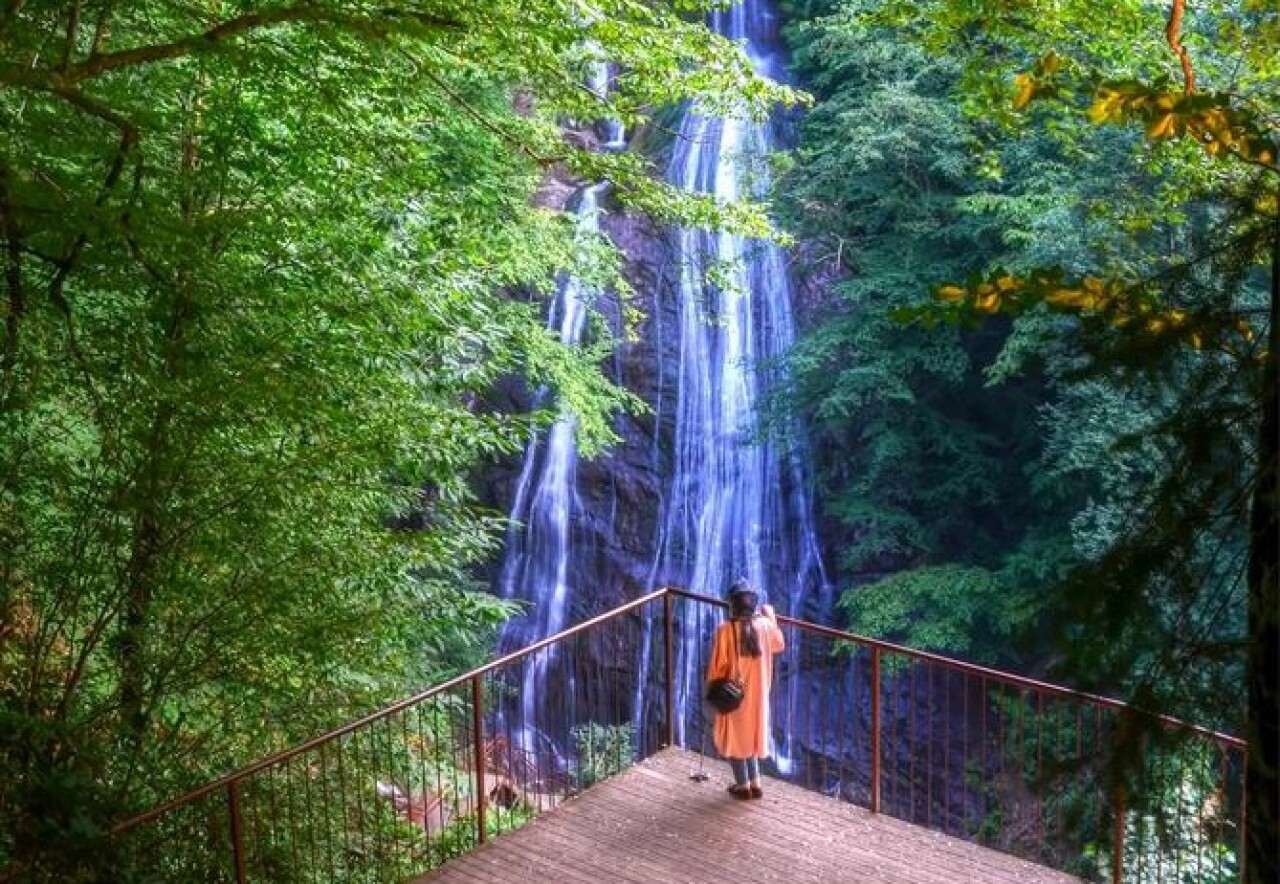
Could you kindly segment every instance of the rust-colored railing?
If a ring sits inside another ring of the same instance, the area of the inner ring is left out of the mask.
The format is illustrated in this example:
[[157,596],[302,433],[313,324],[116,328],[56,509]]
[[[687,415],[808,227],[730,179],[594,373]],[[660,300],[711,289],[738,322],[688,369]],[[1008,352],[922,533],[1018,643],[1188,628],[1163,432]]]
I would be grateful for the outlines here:
[[[789,647],[777,665],[772,700],[780,776],[804,786],[915,823],[1097,881],[1222,884],[1243,879],[1245,742],[1168,716],[1145,714],[1119,701],[783,616],[779,618]],[[670,595],[696,608],[724,602],[673,589]],[[696,715],[689,727],[706,727]]]
[[[125,877],[167,881],[392,881],[421,874],[676,740],[707,752],[707,717],[696,701],[678,710],[675,672],[686,663],[703,668],[717,599],[664,588],[308,742],[268,758],[114,826]],[[778,662],[773,702],[779,749],[774,774],[835,797],[1096,880],[1236,882],[1243,825],[1244,744],[1237,739],[1163,717],[1143,716],[1115,701],[782,616],[789,648]],[[1142,720],[1157,724],[1128,739],[1126,728]],[[1112,763],[1136,745],[1142,750],[1127,764]]]
[[[645,619],[660,618],[665,592],[659,590],[296,747],[283,751],[114,826],[127,874],[147,880],[263,882],[400,881],[423,872],[556,804],[588,785],[654,752],[659,730],[632,728],[631,702],[641,677],[627,665]],[[537,665],[547,684],[533,685],[530,705],[521,701],[527,672]],[[539,721],[526,720],[532,708]]]

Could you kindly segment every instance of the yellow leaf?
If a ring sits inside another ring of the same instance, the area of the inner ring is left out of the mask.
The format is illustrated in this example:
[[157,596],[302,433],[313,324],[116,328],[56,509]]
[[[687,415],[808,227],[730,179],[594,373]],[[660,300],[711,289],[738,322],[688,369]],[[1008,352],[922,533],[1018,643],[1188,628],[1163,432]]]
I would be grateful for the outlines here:
[[1174,133],[1174,125],[1175,117],[1172,113],[1167,113],[1152,120],[1147,127],[1146,132],[1147,137],[1154,140],[1171,137]]
[[1081,290],[1077,289],[1057,289],[1049,293],[1045,299],[1048,303],[1058,306],[1069,307],[1079,307],[1085,296]]
[[974,308],[980,311],[995,313],[999,308],[1001,300],[999,295],[991,284],[985,283],[978,288],[974,302]]
[[1058,307],[1079,309],[1085,311],[1095,311],[1105,302],[1098,291],[1091,292],[1079,289],[1058,289],[1046,295],[1046,301]]
[[1227,117],[1219,108],[1210,108],[1202,112],[1200,116],[1200,120],[1205,127],[1211,130],[1226,130],[1229,126],[1229,122]]
[[1021,287],[1022,281],[1016,277],[1008,276],[999,278],[995,282],[996,290],[1001,293],[1006,293]]
[[1013,108],[1016,110],[1021,110],[1029,103],[1034,96],[1036,91],[1036,84],[1032,77],[1024,72],[1016,76],[1014,82],[1018,88],[1018,92],[1013,101]]
[[1088,119],[1095,124],[1100,124],[1118,116],[1118,111],[1121,105],[1122,97],[1117,91],[1104,89],[1100,91],[1098,97],[1088,111]]
[[938,298],[949,303],[956,303],[962,301],[966,294],[966,290],[961,287],[954,285],[945,285],[938,288],[936,293]]

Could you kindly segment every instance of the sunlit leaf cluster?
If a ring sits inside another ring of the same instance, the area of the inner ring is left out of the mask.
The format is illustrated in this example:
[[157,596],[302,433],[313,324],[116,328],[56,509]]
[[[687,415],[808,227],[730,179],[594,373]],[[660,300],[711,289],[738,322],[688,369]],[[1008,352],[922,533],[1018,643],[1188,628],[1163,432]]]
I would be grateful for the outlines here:
[[1251,344],[1256,334],[1246,316],[1224,314],[1218,310],[1190,309],[1163,304],[1157,286],[1128,280],[1088,276],[1069,280],[1059,268],[1019,276],[997,269],[986,277],[974,277],[966,285],[946,284],[935,289],[936,304],[903,308],[895,314],[904,321],[972,323],[998,314],[1016,318],[1040,306],[1054,313],[1092,319],[1122,330],[1185,343],[1196,349],[1211,347],[1240,353],[1240,344]]
[[1091,97],[1086,116],[1093,124],[1136,125],[1142,128],[1147,139],[1155,141],[1188,137],[1211,157],[1229,154],[1256,165],[1277,169],[1277,138],[1274,124],[1268,122],[1267,115],[1242,105],[1239,96],[1229,93],[1190,92],[1170,88],[1171,84],[1164,78],[1149,82],[1134,80],[1107,80],[1089,89],[1077,70],[1074,77],[1064,72],[1062,58],[1050,51],[1030,70],[1015,74],[1012,105],[1015,110],[1025,110],[1036,99],[1065,99],[1070,93],[1083,92]]

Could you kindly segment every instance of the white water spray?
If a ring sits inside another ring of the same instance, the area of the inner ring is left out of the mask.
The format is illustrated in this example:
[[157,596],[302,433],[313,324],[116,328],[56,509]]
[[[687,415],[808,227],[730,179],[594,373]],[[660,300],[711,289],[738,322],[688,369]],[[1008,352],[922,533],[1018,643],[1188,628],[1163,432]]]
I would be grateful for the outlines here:
[[[530,613],[510,623],[504,633],[504,645],[518,648],[564,629],[572,592],[570,564],[573,544],[572,524],[582,507],[576,489],[577,454],[574,417],[566,411],[556,420],[543,439],[534,439],[527,448],[516,491],[499,590],[504,597],[529,602]],[[562,345],[575,346],[581,341],[587,313],[587,302],[595,296],[578,278],[569,275],[560,286],[548,320],[548,330],[556,333]],[[524,667],[521,692],[523,731],[517,737],[523,748],[532,749],[536,738],[533,730],[538,719],[538,698],[548,670],[557,657],[553,646],[531,657]],[[586,238],[599,234],[599,198],[608,185],[598,184],[579,191],[576,211],[579,237]],[[574,673],[569,671],[566,696],[572,696]],[[547,394],[540,390],[538,400]]]
[[[682,229],[676,232],[679,363],[677,374],[674,465],[655,558],[654,585],[670,583],[718,597],[736,576],[745,576],[785,614],[826,619],[831,594],[821,566],[804,457],[795,449],[762,438],[759,409],[778,359],[795,341],[791,288],[782,251],[774,244],[706,230]],[[761,195],[769,185],[766,158],[775,141],[771,125],[739,117],[711,118],[691,109],[684,118],[667,178],[683,190],[713,194],[721,202]],[[699,650],[708,643],[719,614],[705,610],[681,619],[676,662],[677,742],[684,744],[687,724],[699,714],[702,679]],[[747,1],[712,16],[712,28],[745,45],[760,72],[776,75],[780,67],[774,46],[776,17],[762,0]],[[784,735],[775,755],[785,773],[794,762],[789,725],[801,689],[793,661],[774,698],[776,732]]]

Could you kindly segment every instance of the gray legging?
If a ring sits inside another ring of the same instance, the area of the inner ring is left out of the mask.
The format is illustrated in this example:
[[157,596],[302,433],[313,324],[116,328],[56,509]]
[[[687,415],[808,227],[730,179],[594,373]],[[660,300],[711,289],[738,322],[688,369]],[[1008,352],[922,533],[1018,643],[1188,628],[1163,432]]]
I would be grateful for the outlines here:
[[740,786],[745,786],[752,782],[758,782],[760,778],[759,761],[755,756],[746,759],[732,758],[728,759],[736,784]]

